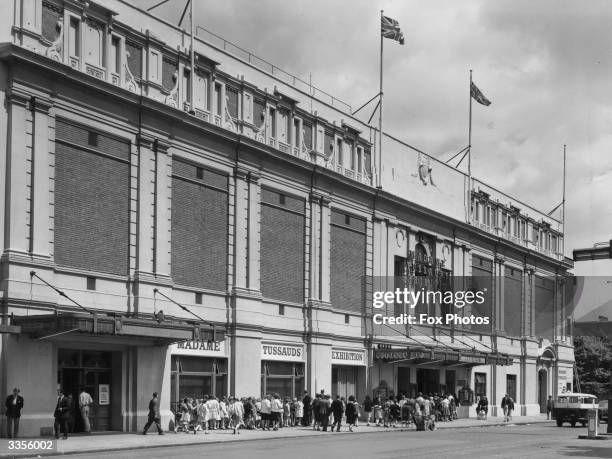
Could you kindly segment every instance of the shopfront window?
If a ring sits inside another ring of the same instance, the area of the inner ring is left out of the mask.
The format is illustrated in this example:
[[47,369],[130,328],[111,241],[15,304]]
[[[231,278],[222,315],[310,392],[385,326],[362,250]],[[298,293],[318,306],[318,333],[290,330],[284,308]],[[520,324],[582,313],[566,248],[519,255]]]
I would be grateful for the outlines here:
[[475,392],[476,396],[486,396],[486,390],[487,392],[486,383],[486,374],[484,373],[475,373]]
[[199,399],[206,395],[214,395],[217,397],[227,396],[227,359],[221,359],[175,355],[172,359],[171,384],[171,406],[174,410],[183,398],[194,398]]
[[262,396],[266,394],[278,394],[281,398],[288,397],[298,397],[303,393],[304,387],[304,364],[302,363],[267,361],[262,361],[261,365],[262,391]]
[[516,401],[517,397],[516,396],[516,375],[507,375],[506,378],[506,393],[507,393],[509,397]]

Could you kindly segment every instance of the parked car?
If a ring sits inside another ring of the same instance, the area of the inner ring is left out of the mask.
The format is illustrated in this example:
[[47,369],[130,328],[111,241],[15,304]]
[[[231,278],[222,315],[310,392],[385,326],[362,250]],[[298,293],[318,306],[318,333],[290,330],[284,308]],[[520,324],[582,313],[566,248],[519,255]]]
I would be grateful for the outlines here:
[[609,422],[608,417],[608,400],[600,400],[598,410],[599,414],[598,414],[600,421],[602,421]]
[[553,409],[552,414],[558,427],[561,427],[564,422],[569,422],[573,428],[578,422],[585,426],[588,422],[588,409],[598,409],[598,400],[594,395],[578,393],[565,393],[558,396],[553,402]]

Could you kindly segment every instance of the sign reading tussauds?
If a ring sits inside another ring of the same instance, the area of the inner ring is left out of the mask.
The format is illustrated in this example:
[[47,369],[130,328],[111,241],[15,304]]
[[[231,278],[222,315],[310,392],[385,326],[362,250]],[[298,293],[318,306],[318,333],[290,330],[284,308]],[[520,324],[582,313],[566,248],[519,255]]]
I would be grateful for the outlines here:
[[261,359],[264,360],[298,361],[304,361],[304,346],[300,345],[283,343],[262,342],[261,345]]

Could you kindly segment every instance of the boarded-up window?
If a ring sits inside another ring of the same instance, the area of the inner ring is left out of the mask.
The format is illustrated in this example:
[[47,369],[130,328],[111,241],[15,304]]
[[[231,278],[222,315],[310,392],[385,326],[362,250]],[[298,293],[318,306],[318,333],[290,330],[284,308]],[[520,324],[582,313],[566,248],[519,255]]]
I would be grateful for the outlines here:
[[485,301],[480,304],[475,301],[471,306],[471,313],[476,317],[485,318],[489,318],[489,324],[477,324],[471,325],[471,330],[478,332],[490,332],[492,328],[492,304],[493,300],[492,289],[492,261],[473,254],[472,261],[472,292],[482,292]]
[[191,287],[223,290],[227,289],[227,245],[228,223],[228,180],[226,175],[174,159],[172,163],[172,279],[178,284]]
[[554,280],[543,277],[535,277],[535,301],[533,306],[535,319],[535,333],[536,337],[553,339],[554,313]]
[[364,293],[364,285],[366,250],[366,219],[351,215],[333,209],[331,219],[331,251],[330,255],[331,271],[331,295],[332,307],[357,313],[362,313]]
[[227,273],[228,257],[227,252],[228,216],[228,179],[226,175],[174,159],[173,161],[171,230],[172,272],[173,281],[178,284],[198,288],[204,288],[223,291],[227,286]]
[[[122,275],[128,275],[129,205],[129,143],[100,133],[92,133],[86,128],[58,120],[56,124],[54,216],[54,257],[57,265],[75,268]],[[92,137],[96,138],[96,143],[89,142]]]
[[262,187],[261,204],[261,290],[264,297],[277,300],[301,303],[304,299],[305,204],[304,200]]
[[512,336],[520,336],[521,331],[522,303],[522,282],[523,272],[515,268],[505,267],[504,290],[504,328],[507,333]]

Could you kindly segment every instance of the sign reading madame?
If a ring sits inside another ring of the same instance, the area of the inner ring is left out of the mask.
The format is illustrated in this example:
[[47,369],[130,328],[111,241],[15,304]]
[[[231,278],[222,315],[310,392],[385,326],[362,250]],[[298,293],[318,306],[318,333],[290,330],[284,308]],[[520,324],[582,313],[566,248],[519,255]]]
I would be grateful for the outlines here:
[[297,345],[281,343],[261,343],[261,359],[264,360],[297,361],[304,361],[304,347],[301,345]]
[[171,346],[171,350],[172,354],[193,355],[206,356],[225,355],[225,350],[224,341],[218,341],[190,340],[177,343]]

